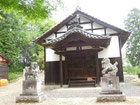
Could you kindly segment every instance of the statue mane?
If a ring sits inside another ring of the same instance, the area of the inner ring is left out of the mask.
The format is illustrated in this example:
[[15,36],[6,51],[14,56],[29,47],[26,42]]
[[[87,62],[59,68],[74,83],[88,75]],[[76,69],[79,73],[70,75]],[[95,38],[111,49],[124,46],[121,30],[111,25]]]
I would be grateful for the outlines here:
[[102,72],[103,76],[116,76],[117,71],[118,73],[118,68],[117,67],[118,63],[116,62],[113,64],[110,63],[110,59],[108,58],[104,58],[101,63],[102,63],[102,68],[103,68]]

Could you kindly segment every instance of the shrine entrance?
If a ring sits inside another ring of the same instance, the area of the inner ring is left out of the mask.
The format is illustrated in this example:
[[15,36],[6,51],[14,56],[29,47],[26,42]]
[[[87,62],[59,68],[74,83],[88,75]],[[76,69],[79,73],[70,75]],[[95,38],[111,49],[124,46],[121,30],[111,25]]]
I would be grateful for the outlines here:
[[95,55],[90,55],[86,54],[88,55],[82,54],[73,54],[75,55],[71,55],[67,56],[66,61],[67,59],[66,63],[68,76],[67,77],[68,85],[69,87],[80,86],[95,86],[96,82],[96,59]]
[[81,78],[85,77],[83,78],[92,77],[96,77],[96,63],[95,56],[93,55],[81,55],[77,56],[71,55],[67,57],[67,67],[69,80],[71,78]]

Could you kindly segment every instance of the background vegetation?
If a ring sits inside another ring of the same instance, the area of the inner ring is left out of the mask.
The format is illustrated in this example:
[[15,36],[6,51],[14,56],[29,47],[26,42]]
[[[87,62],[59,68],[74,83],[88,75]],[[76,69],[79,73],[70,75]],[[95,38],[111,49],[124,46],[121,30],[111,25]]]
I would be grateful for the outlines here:
[[38,45],[37,45],[32,41],[36,38],[40,36],[46,31],[56,24],[56,22],[50,20],[52,12],[57,9],[58,6],[62,5],[60,0],[1,0],[0,3],[0,53],[1,53],[8,57],[13,63],[9,63],[9,69],[8,73],[9,77],[9,80],[14,80],[20,76],[21,76],[21,71],[22,73],[24,67],[30,65],[31,62],[37,61],[42,70],[43,68],[44,70],[44,51],[42,46]]
[[129,74],[138,74],[140,77],[140,10],[139,10],[135,8],[133,9],[132,9],[128,15],[126,20],[125,21],[125,27],[130,33],[131,31],[131,33],[127,41],[126,53],[126,57],[129,62],[126,62],[130,65],[124,67],[124,71],[128,73]]

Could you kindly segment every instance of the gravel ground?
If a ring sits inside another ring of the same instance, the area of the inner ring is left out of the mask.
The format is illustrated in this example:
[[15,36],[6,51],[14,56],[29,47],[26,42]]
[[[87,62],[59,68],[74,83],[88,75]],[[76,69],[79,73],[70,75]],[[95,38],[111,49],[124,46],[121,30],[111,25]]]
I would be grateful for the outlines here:
[[[46,100],[41,103],[15,103],[16,97],[17,96],[22,92],[22,78],[20,78],[17,82],[8,84],[7,86],[0,87],[0,105],[95,105],[93,104],[102,105],[133,105],[140,105],[140,86],[135,86],[128,83],[121,84],[121,90],[125,93],[127,97],[127,101],[125,102],[112,102],[96,103],[96,97],[100,91],[101,90],[100,87],[92,88],[69,88],[65,87],[63,88],[59,88],[59,86],[53,85],[55,86],[50,86],[44,87],[42,88],[44,92],[45,95],[46,93]],[[43,73],[42,75],[41,77],[43,77]],[[40,78],[42,79],[44,78]]]

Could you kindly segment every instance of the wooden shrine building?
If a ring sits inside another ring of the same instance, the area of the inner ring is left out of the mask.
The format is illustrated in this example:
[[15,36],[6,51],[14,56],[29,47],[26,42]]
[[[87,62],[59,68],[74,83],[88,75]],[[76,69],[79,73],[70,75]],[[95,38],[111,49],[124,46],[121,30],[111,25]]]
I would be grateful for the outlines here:
[[95,79],[97,84],[100,80],[102,67],[101,66],[101,60],[106,57],[110,58],[110,59],[113,64],[116,60],[118,63],[118,68],[119,70],[117,74],[121,80],[119,81],[123,81],[122,57],[121,53],[121,49],[124,44],[126,41],[130,33],[126,31],[109,24],[91,16],[79,10],[77,10],[61,22],[46,32],[41,36],[34,41],[34,42],[43,46],[44,46],[45,71],[45,83],[48,84],[61,84],[62,87],[64,83],[65,84],[69,84],[72,80],[76,79],[79,81],[83,80],[87,80],[87,82]]
[[12,63],[12,61],[8,58],[2,54],[0,52],[0,79],[8,79],[8,63]]

